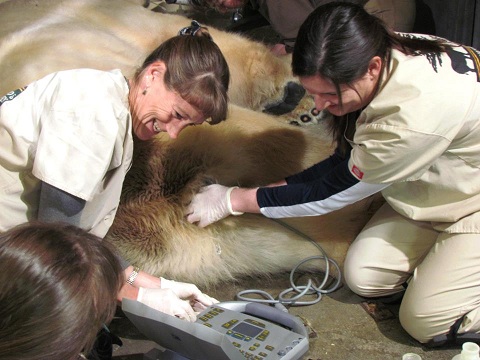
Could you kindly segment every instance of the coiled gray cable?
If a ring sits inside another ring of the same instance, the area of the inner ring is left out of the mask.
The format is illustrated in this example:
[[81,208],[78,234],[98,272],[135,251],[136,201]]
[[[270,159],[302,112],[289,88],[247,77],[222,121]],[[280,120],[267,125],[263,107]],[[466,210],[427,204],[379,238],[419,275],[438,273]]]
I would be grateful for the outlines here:
[[[272,295],[265,291],[256,289],[249,289],[238,292],[236,296],[238,300],[271,304],[276,306],[284,311],[288,312],[284,305],[297,306],[303,306],[317,304],[322,298],[323,294],[327,294],[336,290],[340,287],[341,279],[341,272],[338,263],[334,260],[329,258],[321,246],[309,237],[298,230],[283,222],[277,219],[271,219],[291,231],[309,241],[318,248],[322,255],[313,256],[306,258],[301,261],[291,270],[289,279],[291,287],[282,291],[276,300]],[[299,286],[294,283],[294,276],[298,269],[304,264],[313,260],[325,259],[325,272],[323,280],[319,286],[314,286],[313,279],[308,279],[307,285],[303,285]],[[330,263],[334,266],[338,274],[337,279],[331,287],[327,289],[323,289],[329,279],[330,271]],[[317,295],[315,299],[308,301],[300,301],[298,300],[307,295],[313,295]],[[244,296],[248,294],[256,294],[261,296],[265,299],[252,298],[247,296]],[[297,295],[286,298],[287,295],[296,291]]]

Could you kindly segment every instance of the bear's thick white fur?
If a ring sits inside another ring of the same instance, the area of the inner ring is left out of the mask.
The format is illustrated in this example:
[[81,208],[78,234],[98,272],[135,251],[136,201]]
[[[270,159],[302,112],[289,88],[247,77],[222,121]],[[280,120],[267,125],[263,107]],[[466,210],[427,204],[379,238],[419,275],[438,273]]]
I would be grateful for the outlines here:
[[[225,185],[256,186],[269,183],[296,172],[319,161],[331,152],[330,142],[324,137],[312,133],[302,128],[286,125],[269,116],[246,109],[232,106],[230,119],[215,126],[205,125],[187,129],[174,141],[163,135],[149,142],[136,143],[133,165],[126,179],[122,201],[113,226],[108,236],[129,260],[156,274],[207,286],[222,281],[235,279],[245,275],[268,274],[291,270],[300,260],[320,253],[309,241],[278,223],[261,215],[251,214],[228,218],[203,229],[188,223],[184,218],[184,208],[193,193],[203,184],[205,179],[214,179]],[[341,263],[349,244],[370,216],[370,199],[324,216],[282,220],[320,243],[329,256]],[[310,263],[314,268],[323,268],[323,262]]]
[[[260,215],[247,215],[231,217],[203,229],[188,223],[184,218],[184,209],[193,194],[207,181],[213,180],[225,185],[256,186],[263,185],[299,171],[328,156],[332,151],[330,139],[322,125],[315,132],[287,125],[275,118],[257,111],[267,103],[281,98],[284,85],[292,79],[287,59],[274,57],[265,46],[236,35],[213,29],[209,31],[226,56],[232,75],[230,96],[232,101],[229,117],[224,123],[213,126],[207,124],[187,129],[175,140],[170,140],[164,133],[152,141],[136,143],[133,165],[125,181],[123,195],[114,225],[107,236],[128,260],[154,274],[207,286],[245,276],[272,274],[289,270],[303,258],[318,254],[318,250],[307,240],[278,223]],[[179,16],[154,13],[130,1],[72,0],[12,0],[0,4],[0,95],[22,86],[51,72],[69,68],[88,67],[103,69],[120,68],[127,76],[131,75],[146,55],[162,41],[176,34],[180,28],[189,24],[190,20]],[[376,202],[368,199],[326,216],[284,220],[323,246],[330,256],[341,263],[349,244],[371,215],[370,209]]]
[[[178,15],[157,13],[144,8],[133,1],[119,0],[112,1],[92,0],[16,0],[0,3],[0,93],[2,94],[29,83],[40,77],[59,70],[83,67],[91,67],[104,70],[121,69],[127,77],[131,76],[147,55],[161,43],[167,39],[176,35],[181,28],[190,25],[191,19]],[[240,36],[209,28],[210,33],[223,52],[231,69],[231,90],[229,94],[232,102],[238,105],[254,109],[262,109],[265,103],[281,99],[283,95],[283,88],[286,82],[293,79],[290,69],[289,58],[274,57],[264,46]]]

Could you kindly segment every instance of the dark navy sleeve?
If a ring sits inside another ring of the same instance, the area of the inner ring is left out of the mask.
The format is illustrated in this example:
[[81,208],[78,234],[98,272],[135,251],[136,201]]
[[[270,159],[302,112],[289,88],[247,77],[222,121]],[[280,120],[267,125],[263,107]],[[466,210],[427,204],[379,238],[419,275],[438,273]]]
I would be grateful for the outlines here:
[[303,171],[294,175],[290,176],[285,179],[288,184],[303,183],[320,179],[334,169],[338,165],[348,157],[342,156],[340,152],[337,147],[333,155]]
[[[275,218],[309,216],[321,215],[336,210],[360,200],[384,189],[389,184],[370,184],[362,182],[352,175],[348,167],[348,158],[343,160],[330,170],[307,182],[289,183],[284,186],[264,188],[257,189],[257,200],[261,213],[268,217]],[[312,175],[316,170],[311,168],[309,172]],[[321,167],[322,161],[317,169]]]

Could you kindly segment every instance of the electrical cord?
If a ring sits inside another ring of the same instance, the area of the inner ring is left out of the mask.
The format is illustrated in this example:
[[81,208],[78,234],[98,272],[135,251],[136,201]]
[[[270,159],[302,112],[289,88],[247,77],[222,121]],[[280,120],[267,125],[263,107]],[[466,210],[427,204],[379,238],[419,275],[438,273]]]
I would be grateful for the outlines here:
[[[239,300],[269,304],[274,306],[288,313],[285,305],[296,306],[303,306],[317,304],[322,298],[323,294],[327,294],[335,291],[340,287],[341,279],[341,272],[338,263],[334,260],[329,258],[321,246],[309,237],[298,230],[292,227],[284,222],[277,219],[271,219],[296,234],[311,242],[315,246],[319,249],[321,255],[313,256],[306,258],[301,261],[291,270],[289,279],[291,287],[282,291],[276,300],[272,295],[265,291],[256,289],[249,289],[238,292],[236,296]],[[322,281],[320,285],[314,287],[314,282],[310,277],[306,285],[296,285],[294,279],[295,274],[302,265],[308,262],[321,259],[325,260],[325,273]],[[323,289],[329,280],[330,270],[330,263],[337,270],[338,276],[335,282],[328,289]],[[316,295],[315,299],[307,301],[300,301],[300,299],[307,295]],[[245,295],[256,294],[262,296],[264,299],[253,298]],[[297,295],[290,297],[286,296],[292,293],[297,293]]]

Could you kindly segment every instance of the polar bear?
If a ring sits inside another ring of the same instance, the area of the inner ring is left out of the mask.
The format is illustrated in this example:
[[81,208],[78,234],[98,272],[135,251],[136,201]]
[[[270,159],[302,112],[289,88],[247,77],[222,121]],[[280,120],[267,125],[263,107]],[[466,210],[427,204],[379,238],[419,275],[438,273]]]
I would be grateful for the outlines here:
[[[374,197],[325,216],[286,220],[282,223],[257,215],[231,217],[203,229],[188,223],[184,218],[184,209],[193,194],[207,181],[217,181],[226,185],[255,186],[266,184],[301,170],[323,159],[332,152],[331,141],[323,124],[319,124],[315,131],[288,125],[278,118],[260,112],[268,103],[282,98],[285,86],[294,80],[287,60],[273,56],[266,46],[243,37],[211,28],[210,33],[225,55],[232,74],[230,97],[232,103],[227,121],[214,126],[206,124],[185,130],[174,141],[161,134],[151,141],[135,143],[134,162],[125,180],[121,201],[115,221],[107,236],[127,260],[151,273],[206,287],[247,276],[272,274],[289,270],[304,258],[320,253],[310,240],[322,245],[327,254],[341,264],[349,244],[369,218],[377,203]],[[111,2],[99,0],[12,0],[0,3],[0,94],[6,93],[54,71],[82,67],[105,69],[120,68],[126,75],[131,74],[147,54],[161,42],[177,33],[179,29],[190,24],[190,19],[177,15],[154,13],[133,2],[122,0]],[[323,266],[321,262],[305,265],[311,270]]]

